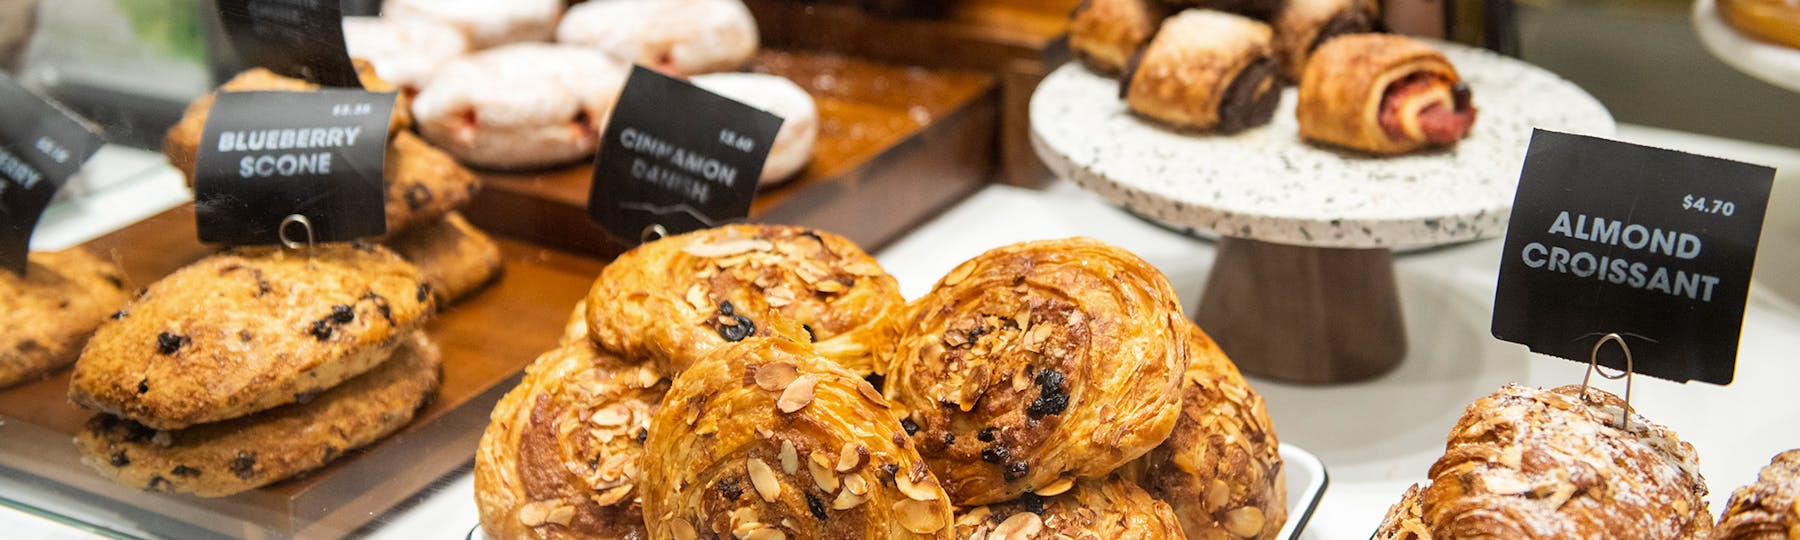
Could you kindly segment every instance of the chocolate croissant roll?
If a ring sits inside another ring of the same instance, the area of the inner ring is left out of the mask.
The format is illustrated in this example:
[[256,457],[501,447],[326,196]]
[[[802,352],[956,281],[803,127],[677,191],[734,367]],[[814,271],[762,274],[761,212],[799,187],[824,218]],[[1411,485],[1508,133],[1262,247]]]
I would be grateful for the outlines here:
[[1179,413],[1181,375],[1189,360],[1181,332],[1187,323],[1167,278],[1145,261],[1119,248],[1086,238],[1022,243],[991,250],[956,267],[912,307],[887,380],[887,395],[905,407],[909,432],[958,505],[990,504],[1041,490],[1065,479],[1103,477],[1162,443],[1173,430]]
[[1428,45],[1406,37],[1383,34],[1352,34],[1331,39],[1315,50],[1300,79],[1297,112],[1300,136],[1309,140],[1377,154],[1400,154],[1431,146],[1453,145],[1468,134],[1477,116],[1467,88],[1446,58]]
[[587,298],[587,316],[594,341],[627,357],[655,360],[665,373],[676,374],[711,350],[753,335],[764,335],[771,315],[803,324],[820,354],[861,375],[882,372],[878,357],[894,342],[896,321],[906,306],[897,284],[869,255],[841,236],[799,227],[771,225],[733,225],[678,235],[643,245],[626,253],[607,266]]
[[651,364],[630,364],[585,342],[575,342],[542,355],[527,368],[524,380],[497,403],[479,446],[475,463],[475,497],[484,531],[494,539],[557,538],[646,538],[639,485],[644,475],[641,460],[650,421],[669,385]]
[[1259,21],[1221,12],[1189,9],[1169,18],[1126,70],[1119,93],[1133,112],[1179,127],[1233,133],[1269,122],[1281,93],[1278,65],[1272,56],[1271,29]]
[[1471,404],[1450,434],[1445,455],[1430,468],[1431,483],[1417,489],[1415,510],[1410,496],[1392,510],[1375,537],[1384,540],[1412,540],[1477,538],[1547,539],[1578,538],[1628,538],[1646,540],[1706,538],[1714,524],[1704,498],[1707,492],[1694,449],[1668,429],[1631,412],[1627,429],[1619,424],[1627,405],[1616,396],[1589,387],[1585,399],[1578,385],[1547,390],[1510,385]]
[[1168,14],[1168,10],[1156,0],[1085,0],[1073,12],[1069,30],[1069,44],[1075,55],[1085,64],[1097,72],[1110,75],[1123,72],[1133,54],[1148,41]]
[[1800,450],[1789,450],[1774,457],[1769,465],[1761,470],[1755,483],[1741,487],[1732,493],[1712,538],[1718,540],[1751,540],[1800,538]]
[[1291,81],[1299,81],[1308,58],[1323,43],[1341,35],[1373,32],[1380,17],[1380,7],[1374,0],[1287,0],[1271,23],[1274,30],[1274,46],[1284,74]]
[[644,464],[644,515],[653,538],[950,538],[953,532],[951,503],[879,393],[859,376],[816,354],[807,344],[783,337],[756,337],[720,349],[679,376],[651,422]]
[[1168,440],[1119,471],[1121,476],[1137,481],[1152,495],[1172,506],[1188,538],[1274,538],[1286,521],[1286,493],[1279,444],[1261,397],[1249,386],[1215,342],[1197,327],[1188,323],[1186,332],[1190,361],[1182,381],[1181,416]]
[[960,514],[956,522],[957,538],[961,540],[1008,540],[1022,538],[1072,538],[1159,540],[1185,540],[1189,538],[1214,538],[1209,536],[1183,536],[1179,522],[1167,504],[1151,496],[1132,482],[1118,477],[1075,481],[1064,479],[1052,488],[1056,494],[1049,496],[1028,495],[1017,501],[972,508]]

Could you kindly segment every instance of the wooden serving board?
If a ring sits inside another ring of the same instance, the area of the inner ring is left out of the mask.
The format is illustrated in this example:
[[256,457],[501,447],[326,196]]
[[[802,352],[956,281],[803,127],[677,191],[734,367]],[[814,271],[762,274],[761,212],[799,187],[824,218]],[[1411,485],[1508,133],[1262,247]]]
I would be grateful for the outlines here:
[[[181,538],[217,535],[231,537],[344,537],[451,471],[468,464],[495,401],[517,383],[519,373],[536,355],[553,347],[575,303],[584,296],[604,263],[501,239],[506,268],[497,283],[439,314],[425,328],[443,351],[443,385],[434,400],[400,432],[310,474],[239,495],[214,499],[136,491],[112,483],[81,463],[71,437],[92,414],[76,407],[67,399],[68,370],[36,383],[0,391],[0,471],[39,477],[46,489],[101,507],[113,519],[134,524],[158,536]],[[85,244],[86,248],[119,262],[133,287],[145,286],[213,251],[197,242],[192,205],[184,205]],[[5,494],[9,498],[28,499],[30,494]]]
[[[900,67],[835,55],[764,50],[753,63],[751,70],[785,76],[809,92],[817,100],[821,127],[811,163],[789,182],[760,192],[752,203],[751,221],[809,226],[842,234],[870,251],[878,249],[983,185],[995,173],[996,99],[994,78],[980,73]],[[625,248],[589,222],[586,211],[592,174],[591,163],[556,170],[532,173],[484,173],[484,187],[463,214],[485,230],[557,249],[611,258]]]

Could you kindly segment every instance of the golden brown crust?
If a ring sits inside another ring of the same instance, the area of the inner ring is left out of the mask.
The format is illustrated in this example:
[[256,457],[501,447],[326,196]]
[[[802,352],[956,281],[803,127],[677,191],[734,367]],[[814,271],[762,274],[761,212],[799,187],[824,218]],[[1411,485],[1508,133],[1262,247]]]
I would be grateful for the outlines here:
[[1785,47],[1800,49],[1800,10],[1792,3],[1785,0],[1719,0],[1717,9],[1722,20],[1732,27],[1757,39]]
[[154,491],[189,493],[204,497],[219,497],[250,490],[312,470],[400,429],[431,399],[440,384],[441,360],[437,347],[416,331],[408,336],[392,357],[373,370],[322,393],[306,403],[277,408],[256,415],[174,431],[158,431],[103,413],[94,417],[74,439],[86,463],[111,480],[130,487]]
[[527,368],[524,380],[498,403],[478,449],[475,465],[475,495],[484,531],[494,539],[647,539],[638,486],[642,477],[640,464],[650,420],[668,389],[668,382],[648,363],[632,365],[583,341],[564,345],[538,358]]
[[1120,475],[1134,480],[1159,499],[1171,504],[1189,538],[1274,538],[1286,521],[1285,478],[1276,435],[1262,399],[1246,382],[1215,342],[1196,326],[1187,325],[1190,362],[1183,378],[1181,416],[1169,438],[1156,448],[1120,470]]
[[924,538],[951,539],[953,532],[950,501],[888,408],[889,404],[864,380],[814,352],[810,346],[789,339],[756,337],[719,349],[678,376],[651,422],[644,467],[644,515],[654,538],[732,537],[733,533],[769,535],[778,530],[789,538]]
[[1168,13],[1165,7],[1153,0],[1087,0],[1073,13],[1069,28],[1069,45],[1078,58],[1095,71],[1110,75],[1124,72],[1129,59],[1149,40]]
[[384,247],[368,244],[323,244],[311,250],[285,251],[274,247],[240,248],[213,255],[170,274],[123,307],[120,317],[102,324],[84,350],[72,373],[70,396],[79,405],[131,419],[155,429],[174,429],[239,417],[303,399],[357,375],[386,359],[399,340],[421,326],[435,307],[428,286],[415,268]]
[[1272,31],[1267,25],[1252,19],[1221,12],[1189,9],[1167,19],[1143,51],[1135,70],[1127,74],[1125,98],[1130,109],[1140,114],[1179,126],[1210,130],[1220,122],[1220,108],[1228,89],[1246,67],[1272,54]]
[[1027,500],[976,507],[960,513],[957,519],[957,538],[961,540],[1007,540],[1031,538],[1103,539],[1114,540],[1185,540],[1189,538],[1214,538],[1210,536],[1185,536],[1170,506],[1151,496],[1132,482],[1115,476],[1071,482],[1063,493],[1044,498],[1029,495]]
[[1769,465],[1760,471],[1756,482],[1739,488],[1732,493],[1725,510],[1711,538],[1718,540],[1767,540],[1800,538],[1800,450],[1789,450],[1774,457]]
[[1373,30],[1375,21],[1380,19],[1380,5],[1373,0],[1285,0],[1280,11],[1271,23],[1274,31],[1274,48],[1287,78],[1293,81],[1300,81],[1307,60],[1316,46],[1322,45],[1321,32],[1328,32],[1339,35],[1347,33],[1365,33]]
[[484,233],[470,224],[458,213],[452,212],[435,222],[418,227],[389,241],[388,245],[404,258],[418,267],[436,296],[440,306],[445,306],[479,290],[499,276],[502,269],[500,246]]
[[1446,453],[1430,468],[1431,483],[1418,491],[1418,512],[1398,505],[1379,530],[1400,532],[1390,538],[1507,538],[1530,539],[1573,538],[1630,538],[1646,540],[1706,538],[1714,525],[1704,498],[1707,492],[1693,447],[1669,430],[1633,413],[1628,431],[1618,425],[1625,405],[1619,397],[1591,388],[1584,400],[1577,385],[1545,390],[1510,385],[1471,404],[1449,436]]
[[1379,120],[1383,99],[1390,84],[1415,73],[1431,73],[1455,83],[1462,79],[1443,55],[1422,42],[1401,36],[1386,34],[1354,34],[1337,37],[1318,47],[1306,64],[1300,80],[1296,113],[1301,137],[1306,139],[1378,154],[1400,154],[1426,147],[1431,143],[1422,137],[1397,139],[1387,136]]
[[666,238],[637,247],[609,263],[587,297],[587,319],[595,342],[628,358],[655,360],[665,373],[675,374],[711,351],[749,334],[739,322],[748,323],[756,335],[767,335],[769,313],[807,326],[820,354],[861,375],[882,372],[882,356],[895,338],[897,320],[906,307],[895,280],[862,250],[843,237],[800,227],[773,225],[730,225]]
[[1431,531],[1425,526],[1421,512],[1419,498],[1421,491],[1419,484],[1410,485],[1397,504],[1390,507],[1379,528],[1374,534],[1373,540],[1432,540]]
[[1189,361],[1181,333],[1187,325],[1172,286],[1159,271],[1131,253],[1089,238],[1019,243],[989,251],[956,267],[912,307],[887,380],[887,394],[907,410],[921,451],[959,505],[988,504],[1044,488],[1063,478],[1102,477],[1161,443],[1173,431],[1179,412],[1181,374]]
[[73,362],[85,341],[107,316],[117,310],[128,298],[123,273],[116,266],[78,248],[63,251],[29,253],[26,273],[22,276],[0,269],[0,388],[38,379]]

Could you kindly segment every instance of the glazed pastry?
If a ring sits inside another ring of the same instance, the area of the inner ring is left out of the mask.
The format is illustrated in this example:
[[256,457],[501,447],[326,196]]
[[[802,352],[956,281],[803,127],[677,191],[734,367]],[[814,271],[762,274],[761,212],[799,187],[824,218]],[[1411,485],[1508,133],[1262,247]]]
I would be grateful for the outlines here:
[[22,276],[0,269],[0,388],[36,380],[75,361],[83,343],[109,314],[113,313],[128,300],[123,272],[116,266],[78,248],[62,251],[29,253],[26,273]]
[[1181,415],[1171,436],[1158,447],[1120,470],[1120,475],[1135,480],[1158,499],[1170,504],[1188,538],[1273,538],[1286,522],[1286,487],[1277,438],[1261,397],[1251,388],[1219,347],[1200,329],[1188,323],[1186,333],[1190,361],[1182,381]]
[[1300,135],[1307,140],[1383,155],[1406,153],[1428,147],[1453,145],[1468,134],[1477,116],[1469,92],[1454,68],[1444,56],[1422,42],[1401,36],[1384,34],[1352,34],[1334,38],[1318,47],[1307,63],[1299,84],[1297,111]]
[[1075,55],[1087,66],[1100,73],[1110,75],[1123,72],[1132,56],[1148,41],[1168,14],[1166,8],[1156,0],[1086,0],[1079,5],[1073,13],[1069,29],[1069,44]]
[[388,245],[404,258],[417,266],[430,286],[441,308],[478,290],[498,277],[502,269],[500,246],[484,233],[470,224],[459,213],[451,212],[435,223],[417,228],[392,240]]
[[1022,243],[995,249],[959,265],[911,306],[886,384],[887,396],[904,406],[908,430],[958,506],[989,504],[1040,491],[1064,479],[1102,477],[1151,450],[1169,437],[1180,414],[1180,380],[1188,361],[1183,333],[1188,325],[1171,284],[1156,268],[1124,250],[1087,238]]
[[1019,501],[976,507],[957,515],[956,536],[959,540],[1007,540],[1027,538],[1071,538],[1154,540],[1185,540],[1189,538],[1214,538],[1209,536],[1184,536],[1180,524],[1168,504],[1154,498],[1130,481],[1116,477],[1073,481],[1066,478],[1051,488],[1057,493],[1050,496],[1026,495]]
[[1274,46],[1285,77],[1291,81],[1299,81],[1308,59],[1314,50],[1327,41],[1340,35],[1372,32],[1380,18],[1380,7],[1374,0],[1286,0],[1277,16],[1271,21],[1274,31]]
[[1182,128],[1234,133],[1268,123],[1281,94],[1278,66],[1272,56],[1271,31],[1267,25],[1251,19],[1216,11],[1186,10],[1166,20],[1152,40],[1128,66],[1119,93],[1133,112]]
[[632,365],[585,342],[576,342],[546,353],[527,367],[524,379],[496,405],[475,460],[475,495],[483,529],[494,539],[603,538],[647,538],[638,486],[643,477],[640,461],[651,418],[668,389],[668,382],[649,364]]
[[753,335],[767,335],[771,316],[803,325],[819,354],[860,375],[885,372],[884,355],[898,334],[896,325],[906,306],[896,283],[870,256],[841,236],[799,227],[774,225],[730,225],[666,238],[639,246],[608,264],[587,297],[587,317],[594,342],[628,357],[655,360],[665,373],[679,373],[712,350]]
[[1756,39],[1784,47],[1800,49],[1800,5],[1791,0],[1718,0],[1717,7],[1721,19],[1735,29]]
[[1377,540],[1413,540],[1473,538],[1630,538],[1642,540],[1706,538],[1714,525],[1704,497],[1707,492],[1693,447],[1667,429],[1631,412],[1628,430],[1619,426],[1625,403],[1616,396],[1589,387],[1585,400],[1578,385],[1547,390],[1510,385],[1471,404],[1450,434],[1444,455],[1430,468],[1431,483],[1414,487],[1378,529]]
[[434,310],[430,287],[415,268],[384,247],[366,244],[322,244],[310,250],[285,251],[271,247],[237,248],[210,256],[175,272],[149,287],[98,328],[77,361],[71,378],[70,397],[79,405],[135,421],[153,429],[169,430],[235,418],[304,399],[375,367]]
[[578,47],[531,43],[523,43],[487,50],[458,59],[440,69],[418,94],[414,108],[422,135],[466,164],[491,169],[528,169],[556,166],[591,158],[598,146],[599,137],[628,75],[628,65],[596,51]]
[[383,4],[382,13],[384,17],[395,19],[427,19],[449,25],[464,33],[471,48],[477,50],[519,42],[546,41],[551,37],[564,6],[564,0],[512,0],[501,2],[486,0],[386,0]]
[[368,60],[382,78],[394,84],[409,95],[413,95],[443,65],[469,51],[469,44],[466,36],[456,28],[443,23],[421,18],[407,19],[351,16],[343,19],[343,28],[347,49],[351,56]]
[[952,504],[877,391],[857,375],[820,356],[802,342],[780,336],[752,338],[721,348],[677,377],[651,422],[643,468],[643,513],[653,538],[952,538]]
[[437,347],[418,332],[410,333],[393,355],[377,368],[318,394],[306,402],[277,408],[255,415],[173,431],[159,431],[105,413],[95,416],[74,439],[85,463],[113,481],[140,490],[187,493],[203,497],[219,497],[251,490],[315,469],[401,429],[432,398],[440,384],[441,360]]
[[1769,465],[1761,470],[1755,483],[1741,487],[1733,492],[1711,538],[1718,540],[1800,539],[1800,450],[1789,450],[1774,457]]
[[558,42],[597,49],[624,62],[641,65],[676,77],[732,70],[744,65],[756,54],[759,38],[756,23],[747,7],[739,0],[608,0],[583,3],[572,7],[557,27],[556,38]]
[[764,187],[779,184],[800,171],[810,160],[819,129],[819,112],[812,96],[788,79],[782,76],[752,73],[720,73],[692,77],[689,82],[706,90],[771,113],[784,119],[765,161],[758,185]]

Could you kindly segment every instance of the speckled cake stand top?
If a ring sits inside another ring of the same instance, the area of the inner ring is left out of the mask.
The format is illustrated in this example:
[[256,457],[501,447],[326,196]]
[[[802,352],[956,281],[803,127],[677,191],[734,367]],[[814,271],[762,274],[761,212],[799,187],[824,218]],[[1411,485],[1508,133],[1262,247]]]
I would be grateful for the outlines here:
[[1478,117],[1471,135],[1452,149],[1395,157],[1378,157],[1311,144],[1300,139],[1295,115],[1296,89],[1286,89],[1272,123],[1233,135],[1177,131],[1131,114],[1117,96],[1118,82],[1070,62],[1041,82],[1030,103],[1032,141],[1038,153],[1055,173],[1127,209],[1174,226],[1275,243],[1330,248],[1387,248],[1426,246],[1497,236],[1504,231],[1532,127],[1610,137],[1615,125],[1606,108],[1577,86],[1533,65],[1471,47],[1435,42],[1471,87]]

